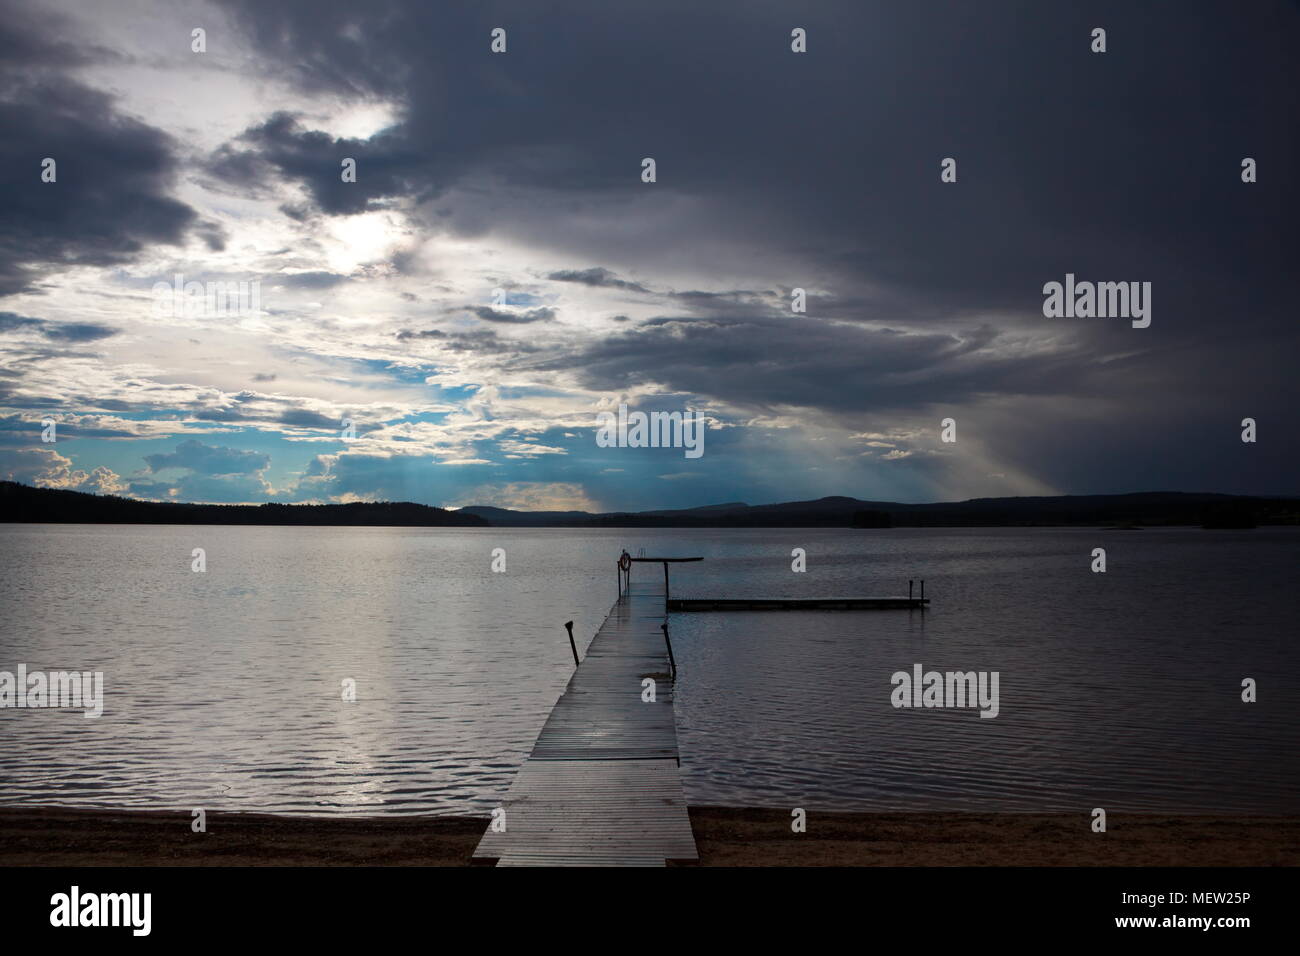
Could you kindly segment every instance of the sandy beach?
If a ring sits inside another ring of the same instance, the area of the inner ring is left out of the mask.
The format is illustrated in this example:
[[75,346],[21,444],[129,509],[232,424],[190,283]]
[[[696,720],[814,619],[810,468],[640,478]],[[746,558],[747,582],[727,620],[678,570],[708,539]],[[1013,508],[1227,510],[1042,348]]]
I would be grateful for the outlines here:
[[[1093,834],[1083,814],[871,813],[809,813],[807,833],[792,833],[788,810],[704,808],[689,811],[703,866],[1292,866],[1300,864],[1300,818],[1111,814],[1107,834]],[[206,833],[193,833],[189,813],[48,808],[0,808],[0,866],[466,866],[489,821],[485,818],[417,817],[304,818],[254,814],[209,813]]]
[[1106,834],[1091,833],[1088,814],[964,813],[809,813],[807,833],[791,833],[789,810],[691,808],[691,819],[703,865],[722,866],[1287,866],[1300,865],[1300,817],[1129,814],[1111,813]]

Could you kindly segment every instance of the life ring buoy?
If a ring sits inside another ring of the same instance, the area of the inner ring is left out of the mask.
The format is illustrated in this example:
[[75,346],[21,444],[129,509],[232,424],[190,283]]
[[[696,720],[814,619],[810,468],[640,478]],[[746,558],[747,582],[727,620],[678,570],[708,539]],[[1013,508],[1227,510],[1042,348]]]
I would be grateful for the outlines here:
[[631,559],[629,555],[625,550],[620,557],[618,563],[619,570],[626,572],[630,569]]

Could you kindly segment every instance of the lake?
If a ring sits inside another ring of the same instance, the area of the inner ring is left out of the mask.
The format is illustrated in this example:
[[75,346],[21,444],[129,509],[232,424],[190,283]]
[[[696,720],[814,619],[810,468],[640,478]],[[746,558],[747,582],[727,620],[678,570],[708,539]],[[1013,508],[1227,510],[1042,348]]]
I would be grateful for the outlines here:
[[[1295,812],[1300,804],[1300,653],[1296,646],[1300,528],[1217,532],[1188,529],[601,530],[57,525],[0,525],[0,669],[103,671],[104,714],[87,720],[79,710],[0,709],[0,803],[322,814],[485,814],[501,799],[573,668],[563,623],[571,619],[582,649],[616,597],[615,560],[621,551],[706,557],[673,570],[674,597],[906,595],[908,578],[925,579],[930,610],[689,613],[669,620],[679,670],[676,708],[685,792],[691,804],[846,809]],[[998,671],[1001,704],[994,720],[971,709],[895,709],[890,676],[920,663],[927,670]],[[791,572],[793,548],[807,550],[807,573]],[[1089,570],[1096,546],[1107,550],[1107,573]],[[1245,677],[1258,681],[1258,702],[1240,700]],[[490,571],[494,548],[505,549],[506,572]],[[206,572],[191,571],[193,548],[205,549]],[[355,681],[357,701],[342,701],[343,681]],[[640,565],[634,575],[661,574],[658,565]]]

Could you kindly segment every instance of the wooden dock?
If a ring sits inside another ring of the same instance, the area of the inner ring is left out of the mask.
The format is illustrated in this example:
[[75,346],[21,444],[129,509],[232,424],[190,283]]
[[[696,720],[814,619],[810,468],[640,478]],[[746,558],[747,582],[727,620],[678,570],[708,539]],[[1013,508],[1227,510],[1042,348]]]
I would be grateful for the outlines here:
[[923,609],[929,605],[929,599],[904,597],[821,597],[817,598],[722,598],[670,599],[666,602],[668,611],[735,611],[758,610],[855,610],[878,609]]
[[[653,580],[634,584],[628,581],[553,709],[503,802],[505,832],[489,827],[473,855],[475,864],[561,866],[651,866],[699,862],[681,785],[673,705],[673,681],[664,634],[666,585]],[[643,679],[655,681],[655,702],[643,702]]]

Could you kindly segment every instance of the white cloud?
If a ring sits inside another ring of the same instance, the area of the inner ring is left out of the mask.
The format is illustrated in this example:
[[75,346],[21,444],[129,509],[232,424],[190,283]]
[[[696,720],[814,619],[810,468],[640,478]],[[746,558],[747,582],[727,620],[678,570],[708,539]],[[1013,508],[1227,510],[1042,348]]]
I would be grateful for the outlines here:
[[7,449],[0,449],[0,475],[3,479],[41,487],[88,492],[99,494],[120,494],[127,490],[126,483],[110,469],[101,465],[89,471],[74,468],[72,460],[51,449]]

